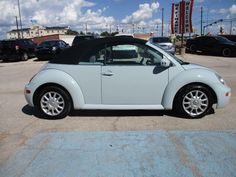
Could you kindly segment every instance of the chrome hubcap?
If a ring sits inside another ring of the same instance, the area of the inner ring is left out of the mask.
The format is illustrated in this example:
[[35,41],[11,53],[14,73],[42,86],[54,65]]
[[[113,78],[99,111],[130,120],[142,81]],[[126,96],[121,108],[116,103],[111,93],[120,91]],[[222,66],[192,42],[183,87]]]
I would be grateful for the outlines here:
[[182,104],[185,111],[187,113],[192,117],[197,116],[205,112],[208,107],[209,103],[209,101],[207,95],[203,92],[199,90],[194,90],[188,93],[184,96],[183,102]]
[[46,93],[42,96],[40,103],[42,111],[48,115],[53,116],[59,115],[64,109],[65,105],[65,103],[63,97],[62,97],[59,93],[51,91]]

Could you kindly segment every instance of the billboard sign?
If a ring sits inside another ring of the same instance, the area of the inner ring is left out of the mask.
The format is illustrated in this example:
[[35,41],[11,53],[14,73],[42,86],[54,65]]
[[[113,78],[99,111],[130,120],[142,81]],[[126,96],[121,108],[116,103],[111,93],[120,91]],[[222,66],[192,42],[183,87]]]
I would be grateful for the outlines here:
[[172,6],[171,24],[171,30],[172,34],[176,34],[189,33],[193,32],[192,25],[192,19],[193,1],[195,0],[184,0],[178,3],[173,3]]

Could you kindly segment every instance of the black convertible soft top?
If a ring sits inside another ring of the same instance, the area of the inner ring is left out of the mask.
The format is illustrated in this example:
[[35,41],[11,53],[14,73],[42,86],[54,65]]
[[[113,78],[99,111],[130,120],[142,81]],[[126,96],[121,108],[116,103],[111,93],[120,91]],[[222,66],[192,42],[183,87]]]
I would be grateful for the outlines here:
[[81,42],[79,46],[73,46],[65,50],[59,54],[54,57],[49,63],[62,64],[78,64],[80,60],[98,50],[98,49],[102,49],[106,47],[106,46],[124,44],[142,44],[144,45],[147,41],[130,37],[123,37],[119,36],[121,37],[111,37],[94,39],[83,41]]

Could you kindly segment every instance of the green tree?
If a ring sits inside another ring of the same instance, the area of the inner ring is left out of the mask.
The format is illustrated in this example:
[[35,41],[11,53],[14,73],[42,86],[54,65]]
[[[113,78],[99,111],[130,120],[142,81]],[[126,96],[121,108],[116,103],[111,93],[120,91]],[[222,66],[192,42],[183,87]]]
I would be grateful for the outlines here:
[[69,28],[65,34],[68,35],[78,35],[78,32],[70,29]]
[[103,32],[99,35],[102,36],[106,37],[111,36],[109,35],[111,34],[106,31]]

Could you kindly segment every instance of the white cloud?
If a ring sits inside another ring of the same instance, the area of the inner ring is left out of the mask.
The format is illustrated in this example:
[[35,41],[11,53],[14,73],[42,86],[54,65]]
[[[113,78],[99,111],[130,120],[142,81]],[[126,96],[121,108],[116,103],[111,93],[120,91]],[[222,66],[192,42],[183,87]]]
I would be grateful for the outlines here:
[[108,27],[109,26],[114,24],[115,23],[115,19],[113,17],[109,16],[102,16],[102,14],[103,10],[99,9],[98,11],[93,11],[90,9],[88,9],[84,15],[79,18],[77,24],[81,24],[85,25],[87,24],[88,29],[107,29]]
[[[87,22],[90,28],[95,27],[104,27],[108,24],[110,25],[114,23],[115,19],[110,16],[104,16],[103,13],[107,10],[108,6],[103,8],[96,11],[91,10],[92,6],[93,7],[97,5],[89,0],[50,0],[50,4],[48,0],[29,0],[25,1],[21,0],[20,2],[21,8],[21,12],[23,28],[32,26],[31,21],[33,20],[37,21],[37,24],[47,26],[69,26],[75,29],[83,28]],[[8,27],[7,31],[15,27],[15,16],[18,16],[18,9],[16,0],[0,0],[0,10],[1,14],[0,19],[0,27]],[[1,31],[0,37],[3,33],[1,29]],[[89,24],[94,24],[93,26]]]
[[236,14],[236,5],[234,3],[230,8],[229,10],[231,14]]
[[145,20],[152,18],[153,14],[159,7],[159,3],[158,2],[154,2],[150,4],[146,3],[142,4],[139,5],[139,9],[131,14],[131,15],[125,17],[122,21],[122,23],[139,23]]
[[229,10],[224,8],[220,8],[222,9],[212,9],[211,8],[210,13],[221,14],[225,14],[229,12]]

